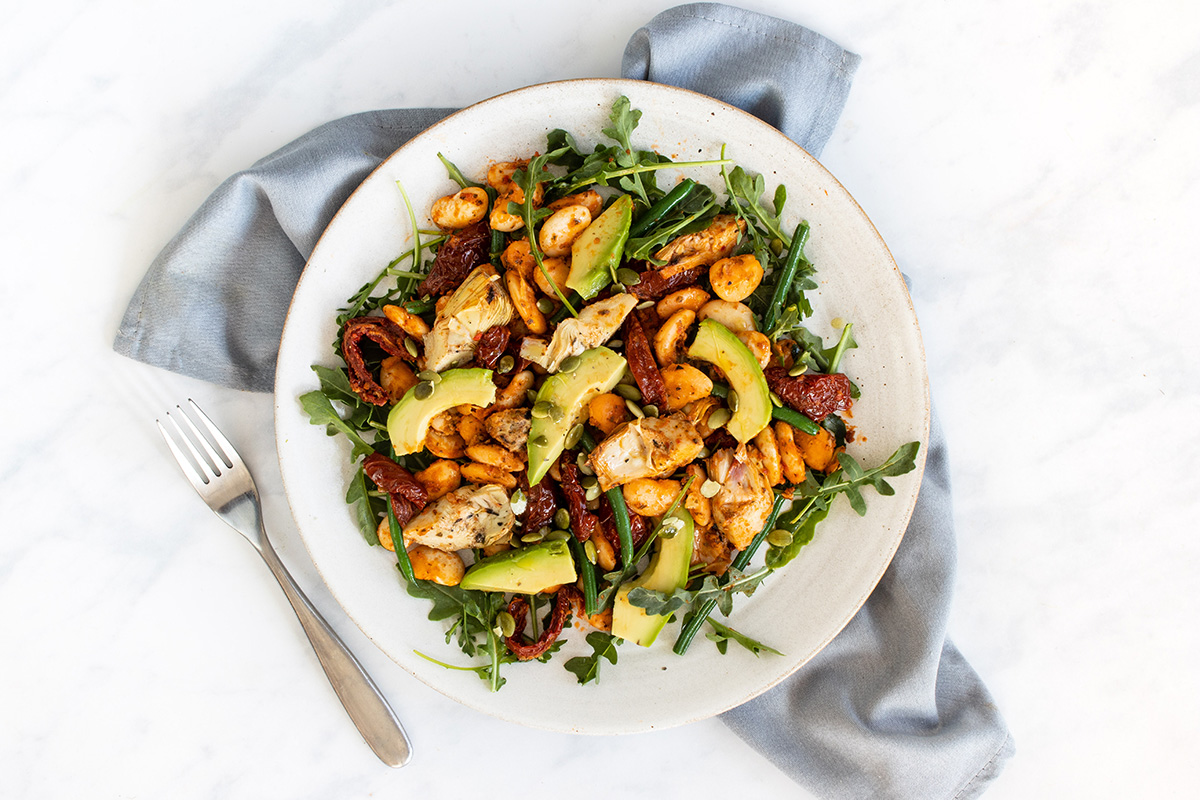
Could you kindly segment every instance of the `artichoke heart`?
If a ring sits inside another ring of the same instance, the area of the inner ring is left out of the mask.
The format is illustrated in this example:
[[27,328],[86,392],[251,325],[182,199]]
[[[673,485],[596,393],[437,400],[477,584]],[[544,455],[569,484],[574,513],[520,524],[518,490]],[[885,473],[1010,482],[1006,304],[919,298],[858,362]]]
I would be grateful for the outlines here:
[[586,306],[576,318],[568,318],[559,323],[548,345],[544,341],[531,338],[523,340],[520,352],[521,357],[544,368],[554,374],[565,359],[604,344],[619,330],[625,319],[639,301],[630,293],[621,293]]
[[505,325],[513,318],[514,308],[495,269],[488,263],[475,268],[449,298],[443,309],[439,312],[432,328],[423,338],[425,353],[425,368],[437,372],[468,361],[474,356],[478,336],[495,325]]

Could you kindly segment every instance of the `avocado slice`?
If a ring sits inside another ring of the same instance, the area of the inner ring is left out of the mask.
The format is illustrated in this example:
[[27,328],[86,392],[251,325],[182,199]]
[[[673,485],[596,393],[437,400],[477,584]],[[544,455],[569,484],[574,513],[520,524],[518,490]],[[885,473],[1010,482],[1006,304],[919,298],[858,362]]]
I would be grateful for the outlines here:
[[545,380],[538,392],[534,406],[535,413],[539,403],[547,403],[551,410],[549,415],[532,417],[527,447],[529,485],[536,485],[563,451],[569,431],[586,417],[589,403],[598,395],[610,391],[620,380],[626,368],[626,359],[606,347],[597,347],[580,353],[578,366],[569,372],[558,372]]
[[770,422],[772,411],[769,389],[762,370],[752,352],[725,326],[710,318],[700,322],[693,344],[688,350],[689,358],[710,362],[728,378],[731,389],[737,394],[737,410],[733,411],[727,429],[740,443],[748,442]]
[[684,508],[678,508],[670,515],[682,521],[683,525],[672,538],[665,539],[660,536],[656,543],[656,549],[646,570],[637,578],[622,585],[615,596],[612,621],[612,634],[645,647],[651,646],[668,620],[667,616],[648,614],[644,609],[629,604],[628,595],[631,590],[638,587],[669,593],[681,588],[686,585],[692,556],[694,537],[694,523],[690,514]]
[[508,550],[476,562],[465,574],[460,583],[461,589],[528,594],[535,594],[551,587],[574,582],[577,578],[574,562],[566,541],[552,540],[517,549]]
[[572,247],[571,264],[566,286],[579,294],[585,300],[590,299],[611,282],[614,273],[619,265],[630,229],[632,217],[632,198],[628,195],[621,195],[593,221],[576,240]]
[[443,411],[464,404],[488,406],[495,400],[496,387],[492,379],[492,370],[478,368],[448,370],[440,375],[440,380],[434,385],[432,394],[422,400],[416,397],[416,387],[410,388],[389,413],[387,421],[388,435],[398,456],[421,451],[431,418]]

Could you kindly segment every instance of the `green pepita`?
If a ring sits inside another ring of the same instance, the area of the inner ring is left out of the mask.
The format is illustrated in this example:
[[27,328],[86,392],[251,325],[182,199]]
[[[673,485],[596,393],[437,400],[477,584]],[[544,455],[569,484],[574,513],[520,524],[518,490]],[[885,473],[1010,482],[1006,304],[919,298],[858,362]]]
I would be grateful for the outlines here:
[[515,365],[515,360],[513,356],[509,355],[504,355],[499,361],[498,366],[500,373],[507,373],[514,369]]
[[646,417],[657,418],[660,414],[658,406],[653,405],[647,405],[642,407],[642,410]]
[[425,400],[432,396],[434,392],[434,384],[427,381],[421,381],[414,388],[414,397],[418,400]]
[[437,372],[430,370],[424,370],[417,373],[417,377],[419,380],[428,382],[435,385],[441,381],[441,377]]
[[788,372],[789,377],[797,377],[806,373],[808,369],[807,365],[803,363],[798,363],[791,368]]
[[406,350],[412,357],[416,358],[419,354],[419,352],[416,343],[413,339],[406,337],[404,341],[404,345]]
[[712,430],[716,430],[726,425],[732,417],[731,412],[725,408],[716,408],[709,416],[706,422],[707,427]]
[[548,314],[552,312],[554,308],[553,302],[548,297],[542,297],[537,300],[536,305],[537,309],[543,314]]
[[515,618],[508,611],[500,611],[496,618],[497,627],[501,635],[505,638],[510,638],[515,634],[516,630]]
[[640,274],[633,270],[628,268],[622,268],[617,270],[617,280],[621,283],[627,286],[636,286],[641,282],[641,278]]
[[577,355],[573,355],[564,359],[560,364],[558,372],[561,373],[572,373],[579,367],[583,360]]
[[574,426],[569,430],[565,440],[565,445],[566,449],[574,449],[578,444],[582,437],[584,430],[582,423],[581,423]]
[[710,499],[716,496],[721,491],[721,485],[713,480],[709,479],[702,484],[700,488],[701,495]]
[[792,533],[786,529],[778,528],[771,531],[767,537],[767,542],[774,547],[785,547],[791,544],[793,537]]
[[636,419],[644,419],[645,415],[641,408],[634,402],[632,400],[626,399],[625,403],[627,407]]
[[570,526],[570,515],[568,510],[564,508],[557,510],[554,517],[554,521],[557,526],[562,529],[568,529]]
[[627,401],[632,401],[636,402],[642,400],[642,394],[637,386],[628,384],[618,384],[613,391]]
[[597,552],[594,544],[590,539],[584,543],[583,546],[585,556],[589,562],[594,565],[597,561]]

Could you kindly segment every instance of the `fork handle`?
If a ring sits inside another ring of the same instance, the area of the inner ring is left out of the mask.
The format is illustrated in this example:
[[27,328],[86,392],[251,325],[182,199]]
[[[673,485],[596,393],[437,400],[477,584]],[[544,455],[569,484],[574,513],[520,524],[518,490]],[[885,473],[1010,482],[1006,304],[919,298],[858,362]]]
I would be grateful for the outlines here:
[[261,539],[260,553],[282,588],[294,610],[332,686],[355,725],[375,754],[385,763],[393,767],[403,767],[411,758],[411,744],[400,722],[372,680],[366,673],[359,662],[299,588],[278,557],[266,536]]

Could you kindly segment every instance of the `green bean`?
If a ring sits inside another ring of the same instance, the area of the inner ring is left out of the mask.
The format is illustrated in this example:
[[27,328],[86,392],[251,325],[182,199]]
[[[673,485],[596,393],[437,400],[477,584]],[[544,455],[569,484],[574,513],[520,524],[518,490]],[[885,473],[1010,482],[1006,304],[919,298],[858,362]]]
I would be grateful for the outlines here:
[[403,540],[402,529],[395,514],[395,510],[390,497],[387,500],[389,530],[391,534],[399,568],[406,581],[410,583],[415,582],[415,575]]
[[[763,528],[754,538],[747,547],[737,554],[731,565],[731,569],[744,570],[755,553],[770,532],[774,529],[785,499],[782,495],[777,494],[770,514]],[[695,636],[716,607],[718,602],[714,599],[706,601],[697,607],[684,626],[673,648],[674,652],[680,655],[685,654]],[[727,582],[727,577],[723,582]]]
[[[622,568],[627,569],[635,563],[635,556],[632,541],[631,521],[621,488],[617,486],[609,489],[605,493],[613,512],[615,526],[617,530],[621,552]],[[580,441],[589,451],[595,448],[596,442],[586,430],[582,435]]]
[[797,227],[790,246],[786,259],[777,276],[771,301],[764,316],[763,325],[763,330],[770,331],[774,326],[784,305],[797,270],[804,259],[803,250],[809,235],[810,228],[807,221],[802,221]]
[[591,562],[587,558],[583,545],[573,534],[568,541],[581,578],[584,600],[585,613],[590,616],[598,613],[597,596],[597,588],[595,570]]
[[697,183],[692,179],[688,178],[678,184],[667,194],[652,205],[631,229],[629,233],[629,238],[637,238],[647,231],[651,227],[676,208],[695,190]]

